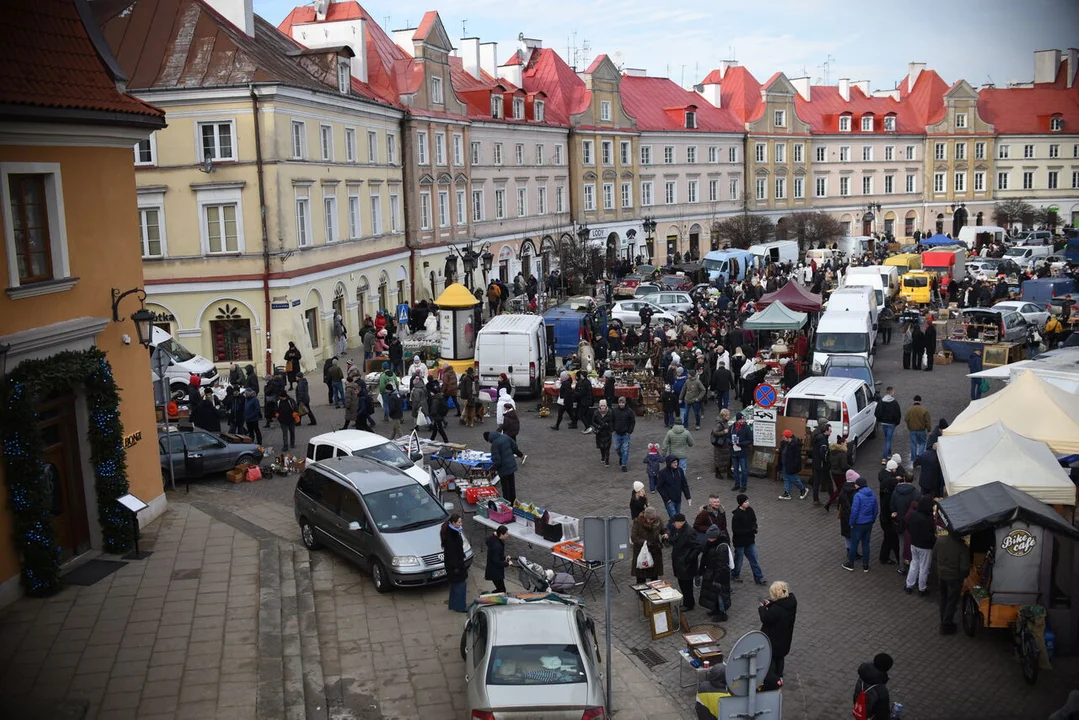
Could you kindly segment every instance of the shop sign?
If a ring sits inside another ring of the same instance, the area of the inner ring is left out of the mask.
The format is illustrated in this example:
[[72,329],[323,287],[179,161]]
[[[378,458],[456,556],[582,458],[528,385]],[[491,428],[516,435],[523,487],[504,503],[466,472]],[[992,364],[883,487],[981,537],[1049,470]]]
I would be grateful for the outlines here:
[[175,316],[171,313],[165,312],[153,312],[153,323],[160,323],[175,322],[176,320]]
[[123,445],[126,450],[136,445],[142,438],[142,431],[136,431],[136,432],[125,435],[123,439]]
[[1028,554],[1033,550],[1037,543],[1037,538],[1025,529],[1016,529],[1005,535],[1000,547],[1014,557],[1022,557]]

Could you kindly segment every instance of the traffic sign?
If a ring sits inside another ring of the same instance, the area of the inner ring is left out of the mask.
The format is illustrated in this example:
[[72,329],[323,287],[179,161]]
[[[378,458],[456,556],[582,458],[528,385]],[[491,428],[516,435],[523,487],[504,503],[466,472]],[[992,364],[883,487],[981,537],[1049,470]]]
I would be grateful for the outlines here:
[[754,394],[755,403],[762,408],[770,408],[776,403],[777,397],[777,392],[775,387],[766,383],[762,383],[756,387]]

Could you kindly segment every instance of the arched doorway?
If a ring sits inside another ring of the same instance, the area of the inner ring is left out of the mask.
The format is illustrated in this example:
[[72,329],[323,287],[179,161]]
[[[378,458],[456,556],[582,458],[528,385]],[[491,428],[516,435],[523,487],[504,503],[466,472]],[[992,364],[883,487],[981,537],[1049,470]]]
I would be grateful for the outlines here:
[[510,282],[511,264],[513,257],[513,252],[509,246],[503,246],[500,250],[498,256],[498,278],[502,283],[507,284]]
[[608,234],[606,241],[605,262],[607,270],[613,269],[618,260],[620,247],[620,238],[617,232],[612,232]]
[[871,235],[873,231],[873,227],[875,219],[875,215],[871,212],[867,212],[862,217],[862,235],[867,236]]
[[909,238],[913,236],[916,230],[917,224],[917,212],[910,210],[905,214],[904,223],[904,235]]
[[334,313],[340,315],[344,323],[344,327],[347,328],[346,301],[346,290],[345,286],[342,282],[338,282],[334,288],[334,295],[332,305]]
[[976,220],[975,225],[979,226],[983,226],[983,221],[984,213],[979,211],[976,215]]
[[889,239],[894,237],[896,220],[896,214],[890,211],[885,214],[883,228],[884,235]]
[[356,290],[357,311],[358,319],[357,332],[362,329],[364,319],[367,314],[367,299],[370,292],[370,284],[366,275],[361,275],[358,282]]
[[700,258],[700,235],[702,230],[700,225],[695,223],[696,224],[691,225],[689,232],[689,250],[691,258],[695,261]]
[[520,252],[521,272],[526,282],[534,272],[534,268],[533,264],[536,253],[536,249],[531,239],[526,239],[522,241]]
[[852,230],[853,216],[849,213],[844,213],[840,219],[841,226],[842,226],[844,235],[850,235]]
[[379,279],[378,295],[379,303],[378,310],[388,311],[390,306],[389,293],[389,277],[385,270],[380,272]]
[[552,263],[553,255],[555,250],[553,238],[549,235],[542,238],[540,248],[540,261],[542,277],[541,280],[545,283],[552,271]]
[[775,233],[775,240],[787,240],[789,235],[788,220],[785,216],[777,222]]
[[935,230],[936,234],[943,234],[944,226],[944,216],[942,213],[938,213],[936,217]]

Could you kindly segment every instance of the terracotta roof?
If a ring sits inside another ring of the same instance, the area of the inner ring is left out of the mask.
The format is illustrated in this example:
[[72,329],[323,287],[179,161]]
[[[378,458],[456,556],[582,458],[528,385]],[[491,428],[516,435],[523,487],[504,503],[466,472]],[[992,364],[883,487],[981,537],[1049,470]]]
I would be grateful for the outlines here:
[[420,23],[412,37],[415,40],[425,40],[433,28],[438,18],[438,11],[427,11],[424,15]]
[[702,84],[720,84],[721,106],[742,124],[754,121],[763,113],[763,103],[760,95],[761,85],[744,66],[731,66],[722,75],[718,69],[713,70],[703,79]]
[[1061,117],[1064,123],[1062,132],[1072,134],[1079,133],[1079,87],[1068,88],[1062,83],[1040,83],[1031,88],[986,88],[979,92],[978,110],[983,120],[993,124],[997,133],[1006,134],[1050,133],[1050,120],[1055,116]]
[[584,83],[573,70],[555,51],[549,48],[536,48],[523,72],[524,89],[529,92],[543,91],[548,98],[545,110],[545,115],[549,123],[559,125],[569,125],[569,116],[585,111],[590,101],[590,94]]
[[118,123],[151,124],[162,127],[164,111],[118,90],[117,80],[123,80],[122,73],[93,23],[92,13],[82,0],[9,0],[0,16],[0,34],[5,39],[0,45],[0,99],[3,115],[67,117],[72,120],[85,118],[86,113],[108,113],[121,115],[110,119]]
[[637,120],[638,129],[644,131],[685,130],[683,111],[690,106],[696,106],[697,132],[743,132],[744,126],[731,113],[714,107],[697,94],[682,88],[668,78],[647,77],[624,75],[620,84],[623,106],[626,112]]
[[[831,134],[839,132],[839,116],[849,113],[852,117],[850,135],[884,134],[883,118],[891,114],[896,115],[896,130],[886,134],[905,133],[921,134],[925,132],[924,125],[919,125],[917,118],[909,110],[909,103],[897,101],[889,97],[875,97],[867,95],[858,87],[852,85],[849,92],[850,101],[844,100],[836,86],[811,86],[810,91],[810,101],[806,101],[800,94],[795,97],[796,111],[799,118],[810,125],[811,132],[815,134]],[[874,129],[872,133],[861,132],[861,118],[867,114],[874,115]]]
[[944,116],[945,110],[943,97],[950,87],[934,70],[927,69],[920,72],[915,82],[913,89],[908,89],[909,75],[903,78],[899,84],[901,102],[908,109],[910,122],[915,123],[925,132],[925,126],[938,123]]
[[520,53],[515,51],[501,66],[508,66],[523,65],[524,63],[521,57]]
[[607,56],[606,54],[600,54],[595,58],[585,71],[585,74],[590,74],[594,72]]

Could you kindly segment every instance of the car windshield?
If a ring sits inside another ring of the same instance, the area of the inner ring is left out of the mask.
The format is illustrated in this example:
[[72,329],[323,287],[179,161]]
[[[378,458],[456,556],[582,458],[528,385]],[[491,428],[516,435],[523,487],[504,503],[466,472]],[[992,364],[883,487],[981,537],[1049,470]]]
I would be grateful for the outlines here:
[[1024,248],[1011,248],[1004,253],[1005,257],[1024,257],[1028,252],[1028,250]]
[[445,521],[446,512],[420,484],[413,483],[405,486],[364,494],[363,498],[374,523],[380,531],[385,533],[400,532],[428,526]]
[[359,457],[368,458],[391,466],[403,470],[407,470],[413,467],[413,463],[405,453],[398,447],[392,443],[387,442],[376,446],[354,451],[353,455]]
[[834,365],[829,367],[825,370],[824,375],[830,377],[834,377],[853,378],[862,380],[868,385],[872,387],[873,383],[873,379],[870,371],[867,367],[861,366],[838,366]]
[[795,397],[786,399],[785,416],[801,418],[814,421],[822,417],[830,421],[837,421],[841,419],[841,407],[839,401],[808,397]]
[[928,278],[922,277],[904,277],[903,282],[905,287],[911,287],[915,288],[920,287],[928,287]]
[[579,649],[576,645],[535,644],[531,645],[493,646],[487,673],[487,684],[510,686],[533,685],[553,685],[587,683],[587,677]]
[[855,353],[867,351],[868,334],[862,333],[839,333],[817,332],[815,351],[826,353]]
[[176,362],[185,362],[197,357],[173,338],[170,337],[156,346],[161,349]]
[[635,293],[637,296],[655,294],[660,292],[660,290],[657,286],[653,285],[639,285],[636,289]]
[[708,270],[726,271],[727,261],[719,259],[710,259],[706,258],[703,262],[704,267]]

